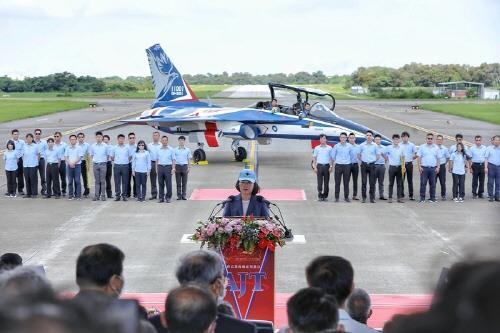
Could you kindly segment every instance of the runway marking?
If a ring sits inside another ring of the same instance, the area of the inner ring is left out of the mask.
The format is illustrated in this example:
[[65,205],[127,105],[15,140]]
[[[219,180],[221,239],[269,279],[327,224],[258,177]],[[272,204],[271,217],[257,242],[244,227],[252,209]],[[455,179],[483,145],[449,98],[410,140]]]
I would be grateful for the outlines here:
[[[445,138],[451,141],[455,142],[455,138],[451,136],[429,129],[413,124],[400,120],[384,115],[379,114],[379,113],[367,110],[360,107],[354,106],[348,106],[349,108],[365,113],[381,118],[387,120],[391,121],[395,123],[415,129],[426,133],[432,133],[436,135],[441,135]],[[472,146],[472,143],[465,140],[463,140],[464,145]]]
[[[306,244],[306,240],[305,235],[294,235],[294,238],[290,241],[286,241],[287,244]],[[193,235],[191,234],[183,234],[180,241],[181,244],[199,244],[189,238]]]
[[[62,132],[62,135],[66,135],[76,133],[74,132],[79,132],[90,128],[102,125],[115,121],[119,120],[126,117],[129,117],[142,112],[143,111],[136,111],[125,114],[107,119],[94,123],[76,128]],[[7,149],[4,149],[0,150],[0,156],[3,155],[6,150]],[[46,140],[52,136],[47,136],[42,139]],[[37,121],[39,120],[34,120]]]
[[87,227],[94,222],[99,213],[111,204],[110,201],[96,206],[87,207],[78,215],[71,218],[55,229],[55,235],[48,246],[43,246],[43,250],[38,250],[25,261],[29,262],[31,261],[39,265],[47,266],[50,261],[56,258],[73,239],[80,236]]

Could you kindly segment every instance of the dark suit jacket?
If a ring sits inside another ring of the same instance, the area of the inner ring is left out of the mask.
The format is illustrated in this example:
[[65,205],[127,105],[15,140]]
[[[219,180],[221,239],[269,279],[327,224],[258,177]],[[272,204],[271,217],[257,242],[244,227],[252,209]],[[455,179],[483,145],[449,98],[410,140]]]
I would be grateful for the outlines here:
[[234,196],[233,200],[226,203],[223,215],[225,217],[238,216],[242,216],[244,215],[249,216],[253,215],[255,217],[269,217],[269,213],[267,205],[264,201],[257,198],[264,199],[260,196],[254,195],[251,196],[248,208],[246,214],[243,213],[242,199],[241,195]]
[[[216,328],[215,333],[257,333],[256,327],[254,324],[244,321],[222,314],[218,314],[216,322]],[[156,329],[158,333],[168,333],[168,329],[162,326],[160,319],[160,315],[156,315],[149,319],[150,321]]]

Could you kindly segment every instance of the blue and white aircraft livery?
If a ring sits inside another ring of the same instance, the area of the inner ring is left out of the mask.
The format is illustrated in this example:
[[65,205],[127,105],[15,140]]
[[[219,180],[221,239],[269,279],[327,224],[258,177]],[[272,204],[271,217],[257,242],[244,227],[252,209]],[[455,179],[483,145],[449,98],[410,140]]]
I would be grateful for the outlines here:
[[[246,158],[246,150],[240,146],[240,140],[257,140],[259,144],[270,144],[273,138],[317,141],[321,133],[326,134],[330,143],[334,144],[339,141],[340,132],[355,133],[358,143],[363,143],[367,127],[342,118],[333,112],[335,101],[333,96],[321,90],[270,83],[271,98],[274,98],[274,89],[286,89],[296,94],[297,102],[290,106],[274,103],[270,101],[258,102],[254,108],[221,107],[200,101],[159,44],[155,44],[146,50],[149,62],[156,98],[150,109],[146,110],[137,118],[123,121],[127,123],[148,125],[167,133],[187,136],[190,142],[196,142],[199,148],[192,154],[195,162],[207,159],[203,148],[206,143],[210,147],[218,147],[220,138],[229,138],[233,140],[232,147],[236,160],[241,161]],[[321,102],[309,103],[309,95],[332,98],[333,103],[330,108]],[[389,144],[390,140],[383,136],[383,144]]]

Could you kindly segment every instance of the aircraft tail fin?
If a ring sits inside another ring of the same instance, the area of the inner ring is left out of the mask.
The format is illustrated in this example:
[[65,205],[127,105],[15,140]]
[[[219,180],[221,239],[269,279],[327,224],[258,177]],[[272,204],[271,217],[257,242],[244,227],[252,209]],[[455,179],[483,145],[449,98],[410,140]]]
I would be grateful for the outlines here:
[[188,84],[184,80],[178,70],[159,44],[156,44],[146,49],[151,73],[157,101],[171,102],[178,101],[186,101],[193,102],[199,100]]

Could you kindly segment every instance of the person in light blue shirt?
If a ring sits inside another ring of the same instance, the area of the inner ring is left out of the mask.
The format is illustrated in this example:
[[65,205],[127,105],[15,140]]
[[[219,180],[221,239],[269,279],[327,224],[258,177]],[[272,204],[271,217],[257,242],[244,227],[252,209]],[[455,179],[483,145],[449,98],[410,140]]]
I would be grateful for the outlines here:
[[81,163],[81,172],[83,183],[83,188],[84,190],[83,195],[86,199],[90,195],[89,181],[88,177],[89,175],[89,163],[90,165],[89,152],[90,147],[89,143],[85,142],[85,133],[81,132],[77,134],[78,144],[82,152],[83,156]]
[[34,138],[33,134],[30,133],[26,135],[26,142],[23,146],[22,150],[23,164],[23,172],[25,180],[26,186],[26,194],[25,198],[36,198],[38,194],[38,174],[37,172],[40,155],[39,147],[33,142]]
[[417,161],[418,167],[420,174],[420,202],[425,202],[425,198],[426,186],[428,182],[430,189],[429,191],[430,197],[429,202],[434,203],[436,202],[435,192],[436,184],[436,175],[439,170],[439,159],[440,155],[438,147],[432,142],[434,138],[432,133],[428,133],[426,136],[426,144],[422,144],[419,148],[417,155]]
[[[66,195],[67,185],[67,166],[65,158],[63,158],[59,166],[59,174],[60,180],[62,197]],[[54,134],[54,145],[55,149],[59,150],[64,157],[65,155],[67,145],[66,143],[62,141],[62,133],[58,131],[57,130]]]
[[349,195],[349,185],[351,165],[351,151],[353,150],[353,146],[347,142],[347,133],[343,132],[339,135],[340,143],[336,144],[331,151],[331,158],[334,164],[335,193],[335,201],[338,202],[340,193],[340,184],[343,177],[344,202],[350,202]]
[[416,145],[409,141],[410,135],[408,132],[404,131],[401,134],[401,147],[403,148],[404,154],[405,168],[405,172],[403,175],[403,197],[404,195],[404,180],[406,176],[408,186],[409,198],[412,202],[414,199],[413,172],[414,167],[412,162],[418,157],[416,156],[417,150]]
[[151,170],[150,174],[151,190],[151,196],[148,200],[155,200],[158,194],[157,181],[157,151],[161,148],[162,144],[160,142],[160,133],[156,130],[152,135],[153,141],[148,144],[148,150],[150,154],[151,158]]
[[394,182],[396,181],[397,198],[397,202],[401,203],[405,201],[403,201],[403,176],[402,163],[404,163],[404,152],[403,148],[400,144],[400,136],[397,134],[393,134],[392,139],[392,145],[385,147],[384,152],[384,159],[388,162],[389,166],[388,177],[389,175],[389,195],[388,202],[392,204]]
[[107,146],[108,144],[108,156],[106,164],[106,168],[105,185],[107,198],[113,198],[111,181],[112,175],[113,167],[111,159],[112,150],[112,146],[110,142],[110,140],[111,140],[109,135],[105,134],[104,136],[103,134],[103,141]]
[[54,139],[50,137],[47,141],[48,147],[46,151],[46,161],[47,163],[46,172],[47,190],[45,198],[49,199],[54,195],[56,199],[59,199],[61,195],[61,192],[59,180],[59,166],[61,161],[64,157],[60,150],[56,149],[54,146]]
[[472,175],[472,190],[473,198],[475,199],[478,197],[483,199],[484,191],[485,169],[485,163],[487,146],[482,145],[482,138],[479,134],[474,137],[474,145],[469,149],[470,159],[469,164]]
[[353,194],[352,199],[354,200],[358,200],[357,194],[358,192],[358,186],[359,164],[358,155],[359,151],[358,146],[356,143],[356,137],[354,133],[350,133],[348,137],[348,141],[352,148],[350,153],[351,161],[350,175],[352,178],[353,190]]
[[95,185],[95,193],[93,201],[97,201],[100,199],[106,202],[105,187],[106,170],[108,158],[108,145],[103,142],[103,132],[97,131],[95,135],[96,142],[90,146],[89,151],[93,164],[93,170]]
[[3,157],[5,164],[5,168],[7,183],[7,191],[4,196],[12,197],[16,197],[16,172],[18,168],[18,154],[15,149],[15,144],[13,140],[9,140],[6,145],[7,150],[4,153]]
[[[127,185],[127,196],[129,197],[133,194],[133,198],[137,197],[136,188],[136,179],[134,175],[133,177],[132,166],[132,160],[129,164],[129,181]],[[132,156],[132,159],[135,153],[137,148],[136,141],[136,137],[134,132],[130,132],[128,135],[128,145],[130,153],[130,156]]]
[[493,145],[488,147],[485,156],[485,171],[488,176],[487,189],[488,187],[489,201],[491,202],[496,201],[500,201],[500,135],[495,135],[493,138]]
[[465,153],[465,146],[461,143],[457,143],[455,151],[450,155],[449,164],[449,171],[452,173],[453,181],[452,187],[453,199],[456,202],[462,202],[465,195],[465,178],[466,170],[468,166],[467,157]]
[[15,146],[15,150],[18,156],[18,167],[16,173],[17,184],[18,192],[20,195],[24,195],[24,183],[23,164],[22,151],[25,144],[25,141],[19,138],[19,130],[15,129],[14,128],[11,132],[12,137],[11,139],[14,143]]
[[370,199],[370,203],[375,203],[375,190],[376,180],[375,161],[380,157],[378,153],[378,147],[373,141],[373,132],[369,130],[366,133],[366,141],[359,145],[358,159],[361,161],[361,170],[362,184],[361,188],[362,196],[362,202],[365,203],[367,198],[367,183],[369,178],[370,191],[369,189]]
[[320,144],[314,148],[313,155],[313,170],[317,176],[317,181],[318,201],[327,201],[328,196],[329,192],[329,184],[330,174],[332,170],[333,166],[331,155],[332,148],[327,144],[327,136],[324,134],[320,134],[319,138]]
[[69,192],[68,196],[68,200],[81,200],[81,161],[83,158],[83,152],[77,144],[77,139],[76,135],[71,134],[69,138],[70,140],[70,145],[67,146],[64,154],[67,167],[68,188]]
[[[158,177],[159,197],[159,203],[167,202],[168,204],[171,200],[172,194],[172,175],[175,174],[176,168],[175,154],[174,150],[168,144],[168,136],[162,136],[161,141],[162,146],[157,151],[157,173]],[[166,188],[166,195],[165,192],[165,186]]]
[[128,192],[127,185],[129,182],[129,164],[131,161],[133,156],[130,152],[129,147],[125,143],[125,135],[119,134],[117,137],[118,144],[111,150],[111,158],[114,163],[113,168],[115,188],[115,201],[120,201],[120,197],[124,201],[128,201]]
[[[451,145],[449,149],[450,156],[453,152],[457,151],[456,150],[456,145],[457,144],[460,143],[464,144],[463,143],[463,135],[459,133],[458,132],[455,136],[456,144]],[[468,148],[464,145],[465,149],[465,153],[468,158],[470,158],[470,156]]]
[[437,181],[439,181],[441,190],[441,198],[444,202],[446,199],[446,166],[448,162],[450,155],[449,150],[443,144],[444,139],[442,135],[436,135],[436,145],[439,150],[439,170],[437,176]]
[[42,130],[38,128],[34,130],[34,142],[38,147],[40,155],[40,158],[39,158],[37,170],[39,174],[41,185],[41,193],[42,195],[46,195],[46,171],[45,173],[46,166],[46,162],[45,158],[46,158],[45,152],[47,148],[47,143],[46,141],[41,139],[42,135]]
[[140,140],[138,143],[137,149],[133,156],[132,162],[132,166],[133,174],[136,178],[137,190],[136,188],[137,196],[137,201],[144,202],[147,190],[146,186],[147,182],[147,178],[151,170],[151,158],[146,145],[144,141]]
[[188,175],[191,169],[192,157],[191,150],[187,147],[185,147],[185,136],[179,136],[178,140],[179,146],[175,150],[176,172],[177,200],[187,200],[187,187]]
[[378,181],[379,199],[382,200],[388,200],[384,196],[384,183],[386,167],[385,166],[385,147],[381,145],[381,134],[376,134],[374,138],[375,142],[377,146],[377,154],[378,158],[375,162],[375,172],[376,184]]

